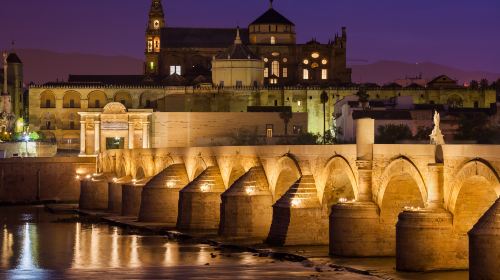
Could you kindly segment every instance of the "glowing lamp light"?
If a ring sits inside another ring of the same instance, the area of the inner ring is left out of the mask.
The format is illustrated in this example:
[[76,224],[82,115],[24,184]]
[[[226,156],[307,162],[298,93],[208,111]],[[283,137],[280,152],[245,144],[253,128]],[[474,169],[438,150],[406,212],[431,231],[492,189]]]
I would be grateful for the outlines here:
[[252,195],[255,191],[255,186],[247,186],[245,189],[245,191],[247,194],[248,195]]
[[203,192],[209,192],[210,190],[210,185],[207,183],[203,183],[205,184],[201,185],[200,190]]
[[174,188],[176,186],[176,182],[174,181],[168,181],[166,185],[168,189],[169,188]]
[[92,176],[89,174],[88,174],[84,177],[87,179],[91,179]]
[[75,178],[76,180],[80,180],[80,175],[76,175]]
[[348,199],[344,197],[340,198],[339,198],[338,202],[341,203],[347,203],[348,201]]
[[294,198],[293,200],[292,198],[291,205],[293,207],[299,207],[301,204],[301,200],[298,198]]
[[115,183],[118,181],[118,178],[115,177],[111,180]]
[[137,183],[137,179],[132,179],[132,183],[135,185]]

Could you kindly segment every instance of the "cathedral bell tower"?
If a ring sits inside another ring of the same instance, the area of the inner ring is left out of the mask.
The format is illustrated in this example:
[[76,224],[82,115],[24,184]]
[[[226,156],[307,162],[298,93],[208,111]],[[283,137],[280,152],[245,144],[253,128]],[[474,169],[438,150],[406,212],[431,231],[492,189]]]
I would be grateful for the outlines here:
[[145,76],[154,76],[159,75],[160,71],[160,62],[161,40],[161,31],[165,26],[165,20],[163,8],[161,0],[152,0],[151,10],[150,8],[148,23],[146,33],[145,65],[144,72]]

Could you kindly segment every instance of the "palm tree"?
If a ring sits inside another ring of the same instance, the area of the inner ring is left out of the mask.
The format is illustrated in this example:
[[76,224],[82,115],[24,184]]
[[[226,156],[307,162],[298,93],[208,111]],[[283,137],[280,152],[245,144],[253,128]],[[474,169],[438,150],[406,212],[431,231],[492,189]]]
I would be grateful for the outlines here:
[[321,92],[320,100],[323,105],[324,120],[323,123],[323,144],[325,144],[326,125],[326,103],[327,103],[329,99],[328,94],[324,89],[322,93]]
[[285,136],[286,141],[289,141],[287,140],[288,132],[288,125],[289,123],[292,118],[293,113],[285,108],[283,108],[283,109],[280,113],[279,117],[283,120],[284,124],[284,128]]

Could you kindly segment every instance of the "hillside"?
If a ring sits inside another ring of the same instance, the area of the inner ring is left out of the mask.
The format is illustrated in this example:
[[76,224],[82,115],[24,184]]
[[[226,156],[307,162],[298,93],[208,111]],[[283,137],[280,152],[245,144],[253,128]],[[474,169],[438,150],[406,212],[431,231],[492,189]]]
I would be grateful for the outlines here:
[[[121,56],[108,56],[88,54],[70,53],[58,53],[50,51],[26,49],[16,50],[24,65],[25,82],[43,83],[49,81],[66,80],[69,74],[92,74],[96,75],[105,74],[115,75],[126,74],[138,74],[142,73],[143,63],[140,59],[131,57]],[[459,81],[460,83],[467,82],[473,79],[479,80],[483,78],[493,81],[500,78],[500,74],[477,71],[468,71],[442,65],[431,63],[425,63],[413,64],[395,61],[380,61],[375,63],[360,65],[352,65],[353,71],[353,81],[359,83],[373,82],[380,84],[388,83],[401,78],[418,76],[421,73],[424,79],[431,79],[441,74],[445,74]]]

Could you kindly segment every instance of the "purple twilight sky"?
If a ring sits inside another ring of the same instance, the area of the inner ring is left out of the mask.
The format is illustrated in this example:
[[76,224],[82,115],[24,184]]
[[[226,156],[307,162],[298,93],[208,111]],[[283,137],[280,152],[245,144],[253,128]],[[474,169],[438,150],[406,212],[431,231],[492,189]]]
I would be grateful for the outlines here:
[[[483,70],[500,73],[500,1],[495,0],[307,0],[275,0],[274,7],[296,24],[299,43],[315,37],[324,43],[344,26],[348,28],[348,55],[352,64],[361,59],[371,62],[384,59],[411,62],[434,62],[470,70]],[[2,0],[0,6],[0,49],[10,48],[11,40],[16,40],[16,48],[44,49],[61,52],[72,52],[114,55],[125,55],[141,58],[144,48],[144,30],[151,0]],[[168,26],[221,27],[246,26],[268,8],[268,0],[163,0]]]

